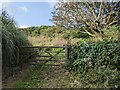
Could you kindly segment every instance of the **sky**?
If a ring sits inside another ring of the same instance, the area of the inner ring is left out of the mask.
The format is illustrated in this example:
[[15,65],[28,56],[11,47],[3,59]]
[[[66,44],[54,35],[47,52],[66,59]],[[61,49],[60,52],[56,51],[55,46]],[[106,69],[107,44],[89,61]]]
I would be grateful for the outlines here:
[[50,20],[52,17],[51,12],[53,11],[53,7],[55,3],[56,2],[50,3],[52,2],[9,2],[11,3],[6,3],[8,4],[2,7],[8,6],[7,7],[8,11],[11,16],[14,17],[15,20],[18,26],[18,27],[23,28],[31,26],[35,26],[48,25],[53,25],[53,24]]
[[[20,27],[24,27],[22,28],[26,27],[33,26],[50,25],[54,25],[53,24],[50,20],[52,18],[51,13],[53,11],[53,7],[56,3],[57,2],[59,1],[57,0],[6,0],[0,0],[0,9],[1,7],[1,6],[4,7],[6,7],[8,11],[9,14],[13,17],[14,17],[15,20],[19,28]],[[1,3],[1,1],[2,1],[2,6]],[[63,0],[66,1],[68,0]],[[86,0],[82,0],[84,1]]]

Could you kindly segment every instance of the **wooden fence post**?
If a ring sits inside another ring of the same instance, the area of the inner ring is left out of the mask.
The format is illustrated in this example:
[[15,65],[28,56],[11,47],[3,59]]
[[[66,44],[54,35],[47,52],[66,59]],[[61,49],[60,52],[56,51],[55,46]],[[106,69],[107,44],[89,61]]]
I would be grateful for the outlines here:
[[70,45],[67,45],[67,60],[69,60],[70,49]]
[[67,42],[67,43],[66,47],[67,45],[66,50],[66,60],[69,60],[70,48],[71,44],[70,37]]

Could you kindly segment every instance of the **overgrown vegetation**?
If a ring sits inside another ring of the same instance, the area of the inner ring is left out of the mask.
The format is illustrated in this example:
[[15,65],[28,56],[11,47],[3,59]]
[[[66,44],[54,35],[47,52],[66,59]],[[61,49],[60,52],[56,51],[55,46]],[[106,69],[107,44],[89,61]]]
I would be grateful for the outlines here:
[[[92,38],[89,34],[85,33],[83,33],[79,30],[81,30],[84,28],[82,27],[79,29],[75,28],[77,29],[74,28],[70,29],[71,28],[67,28],[56,26],[46,26],[42,25],[42,26],[35,27],[31,26],[33,27],[23,28],[19,28],[19,30],[26,34],[26,35],[34,37],[35,35],[35,37],[38,36],[42,35],[47,38],[54,38],[58,36],[60,36],[65,39],[72,38],[70,39],[77,38]],[[106,30],[104,34],[105,34],[104,38],[102,39],[106,38],[109,39],[109,38],[113,39],[117,39],[118,28],[117,25],[112,25],[114,26],[111,26]]]
[[[94,38],[92,38],[87,35],[85,37],[81,38],[81,36],[79,37],[74,37],[72,36],[73,34],[75,35],[80,34],[82,33],[77,33],[77,30],[71,30],[71,31],[63,28],[60,29],[54,26],[52,27],[51,25],[51,27],[40,30],[40,33],[36,34],[38,35],[33,34],[34,32],[33,33],[28,35],[29,36],[40,39],[38,36],[42,35],[47,38],[54,38],[59,36],[59,35],[64,37],[61,38],[68,39],[70,34],[71,41],[72,40],[75,38],[81,39],[80,40],[80,41],[73,45],[71,43],[71,47],[69,51],[69,61],[67,64],[67,70],[69,70],[69,74],[65,75],[64,74],[64,72],[60,72],[63,73],[63,74],[56,73],[57,78],[59,75],[59,79],[52,79],[55,82],[51,83],[50,80],[51,80],[49,77],[46,81],[47,73],[46,76],[40,74],[48,72],[48,73],[57,72],[54,70],[51,72],[46,66],[47,70],[48,71],[43,72],[41,71],[40,73],[37,67],[29,73],[21,80],[15,83],[13,87],[20,88],[28,88],[33,87],[37,88],[42,87],[70,87],[89,88],[119,88],[120,86],[120,76],[119,78],[120,70],[119,63],[120,65],[120,49],[118,46],[118,40],[117,42],[118,34],[118,28],[117,26],[113,26],[108,29],[106,33],[106,36],[103,41],[97,41],[95,42]],[[42,68],[42,70],[45,70],[45,68]],[[26,30],[28,29],[24,29],[23,31]],[[66,35],[66,37],[63,36]],[[49,42],[47,41],[46,41],[47,43]],[[74,33],[72,32],[75,32],[75,34]],[[43,42],[38,42],[41,43]],[[43,78],[44,76],[44,80]]]
[[36,27],[22,28],[23,29],[19,28],[20,31],[24,32],[28,35],[34,37],[34,36],[38,36],[43,35],[45,37],[50,38],[54,38],[58,36],[60,36],[65,39],[68,39],[69,37],[74,38],[87,38],[90,36],[87,34],[80,33],[78,29],[74,29],[70,30],[72,29],[67,29],[62,27],[54,26],[38,26],[40,27]]
[[[118,32],[120,29],[117,24],[119,22],[118,15],[119,3],[102,3],[94,2],[96,3],[82,2],[84,3],[72,2],[65,2],[67,3],[60,2],[60,4],[56,4],[60,7],[53,13],[53,20],[56,26],[44,26],[34,27],[34,26],[27,28],[17,28],[15,22],[4,10],[0,17],[2,20],[2,37],[3,65],[3,76],[10,74],[13,70],[13,68],[18,66],[27,61],[22,60],[18,58],[18,53],[19,46],[25,46],[30,45],[24,33],[28,36],[29,41],[34,45],[53,45],[51,46],[58,45],[65,45],[68,39],[71,41],[69,50],[68,51],[68,62],[65,63],[66,67],[62,72],[55,68],[47,67],[42,63],[43,67],[40,66],[39,63],[35,66],[33,66],[29,73],[25,75],[22,79],[14,84],[13,87],[20,88],[34,88],[38,87],[39,88],[47,86],[50,87],[69,87],[92,88],[120,88],[120,46],[119,48],[120,42],[120,36]],[[57,53],[61,49],[41,49],[41,51],[48,51]],[[29,49],[24,49],[23,52],[20,48],[20,51],[24,59],[26,54],[31,54],[28,53]],[[38,51],[39,55],[47,55],[42,52]],[[60,54],[60,59],[64,59],[63,54]],[[55,72],[55,79],[47,77],[47,76],[52,75],[49,77],[53,77]],[[37,57],[37,53],[34,53],[33,57]],[[69,14],[67,13],[64,16],[64,12],[69,12]],[[70,18],[75,17],[75,20]],[[54,64],[52,63],[44,63],[47,64]],[[77,9],[80,12],[76,12]],[[67,9],[64,7],[68,7]],[[91,9],[95,9],[94,11]],[[64,17],[62,18],[58,16]],[[60,24],[59,22],[60,19]],[[59,68],[62,69],[64,68]]]
[[[107,82],[107,86],[105,87],[110,87],[114,88],[115,87],[119,87],[120,85],[120,77],[117,76],[120,72],[119,73],[120,67],[120,49],[118,46],[118,42],[117,41],[109,40],[105,40],[101,42],[91,43],[82,43],[78,45],[71,46],[70,50],[68,66],[67,68],[71,71],[73,71],[82,75],[86,75],[84,77],[84,79],[88,79],[87,83],[89,84],[94,83],[98,83],[98,84]],[[82,76],[81,78],[83,78]]]
[[0,16],[0,17],[2,21],[1,25],[2,27],[2,31],[1,29],[2,35],[2,61],[3,69],[2,67],[3,71],[3,78],[7,76],[11,73],[13,72],[13,68],[17,66],[18,66],[24,62],[25,61],[19,61],[18,57],[19,59],[18,52],[19,54],[18,50],[20,46],[25,46],[30,45],[30,44],[27,39],[26,36],[17,29],[16,24],[12,17],[9,16],[6,11],[3,10],[1,15]]
[[120,69],[119,65],[120,61],[119,63],[120,55],[119,53],[120,49],[116,46],[118,45],[117,41],[108,40],[110,41],[105,40],[104,41],[95,43],[80,43],[82,44],[72,46],[70,50],[69,60],[70,62],[70,69],[72,69],[78,72],[78,73],[82,73],[88,71],[88,69],[93,68],[93,69],[95,68],[96,69],[100,67],[108,68],[113,69],[118,69],[118,70]]

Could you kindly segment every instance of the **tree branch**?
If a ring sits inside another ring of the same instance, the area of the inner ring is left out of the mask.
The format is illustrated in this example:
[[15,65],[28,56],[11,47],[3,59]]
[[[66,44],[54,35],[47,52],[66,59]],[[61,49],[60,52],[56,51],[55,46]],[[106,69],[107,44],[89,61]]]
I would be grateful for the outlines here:
[[[95,11],[89,4],[89,2],[86,2],[86,5],[89,7],[93,14],[95,20],[97,20],[97,18],[94,11]],[[94,2],[93,3],[94,5]]]
[[101,14],[102,6],[102,0],[101,2],[99,12],[97,19],[98,20]]
[[93,37],[95,37],[95,35],[91,33],[86,30],[85,31],[86,33]]

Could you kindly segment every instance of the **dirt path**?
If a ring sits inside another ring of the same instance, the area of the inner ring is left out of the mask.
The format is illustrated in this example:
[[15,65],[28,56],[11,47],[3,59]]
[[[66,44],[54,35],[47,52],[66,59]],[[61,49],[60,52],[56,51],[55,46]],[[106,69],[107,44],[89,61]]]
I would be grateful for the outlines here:
[[28,66],[25,68],[20,72],[13,77],[11,77],[3,83],[3,86],[6,88],[42,88],[40,87],[45,88],[52,88],[67,87],[73,87],[73,82],[74,84],[75,78],[74,79],[73,74],[71,74],[65,69],[64,64],[60,66],[49,66],[43,65],[45,66],[40,66],[40,64],[36,64],[38,65]]

